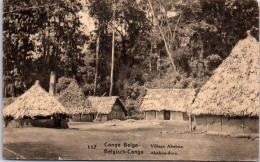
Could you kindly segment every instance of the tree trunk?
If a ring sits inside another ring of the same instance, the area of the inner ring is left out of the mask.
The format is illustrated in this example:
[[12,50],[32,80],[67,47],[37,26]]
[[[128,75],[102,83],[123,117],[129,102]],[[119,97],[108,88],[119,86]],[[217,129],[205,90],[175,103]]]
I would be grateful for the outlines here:
[[122,36],[122,59],[125,65],[126,64],[128,63],[128,58],[126,52],[126,41],[124,36]]
[[159,71],[160,69],[160,56],[158,54],[157,59],[157,63],[156,70]]
[[49,88],[49,94],[54,96],[56,92],[56,75],[54,71],[52,71],[50,75],[50,81],[49,85],[50,83]]
[[[47,37],[47,43],[46,41],[47,45],[47,51],[46,60],[48,67],[48,69],[50,69],[50,31],[51,33],[50,29],[51,31],[50,26],[50,22],[48,22]],[[47,72],[48,73],[51,71],[49,70]]]
[[[159,24],[158,26],[159,30],[162,37],[165,45],[166,51],[170,59],[173,69],[176,70],[176,65],[175,67],[174,61],[171,54],[169,47],[164,34]],[[150,8],[152,12],[153,18],[154,16],[155,21],[157,21],[155,15],[152,5],[151,1],[149,0],[148,0]]]
[[98,71],[98,67],[99,55],[100,41],[100,32],[99,30],[97,34],[96,49],[96,59],[95,72],[94,87],[94,97],[96,95],[97,83]]
[[204,69],[203,66],[204,68],[203,56],[204,50],[203,45],[203,41],[202,43],[201,50],[199,54],[199,59],[198,72],[199,79],[200,77],[202,79],[204,76],[204,71],[203,73]]
[[112,96],[113,84],[113,77],[114,63],[114,42],[115,28],[114,30],[115,26],[115,10],[114,8],[113,15],[113,20],[114,18],[113,23],[113,28],[112,43],[112,57],[111,68],[111,72],[110,83],[111,81],[110,87],[109,96]]
[[3,75],[3,88],[4,92],[3,97],[7,97],[7,82],[5,78],[7,76]]
[[150,57],[150,64],[149,69],[151,73],[152,71],[152,53],[153,45],[151,40],[151,44]]

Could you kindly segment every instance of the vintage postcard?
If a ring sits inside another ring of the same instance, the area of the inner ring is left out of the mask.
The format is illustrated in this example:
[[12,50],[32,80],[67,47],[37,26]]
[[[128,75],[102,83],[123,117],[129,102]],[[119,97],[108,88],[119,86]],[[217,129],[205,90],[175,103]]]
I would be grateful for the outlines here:
[[259,7],[258,0],[94,0],[3,0],[2,62],[3,68],[2,79],[2,159],[41,160],[146,160],[197,161],[257,161],[259,157]]

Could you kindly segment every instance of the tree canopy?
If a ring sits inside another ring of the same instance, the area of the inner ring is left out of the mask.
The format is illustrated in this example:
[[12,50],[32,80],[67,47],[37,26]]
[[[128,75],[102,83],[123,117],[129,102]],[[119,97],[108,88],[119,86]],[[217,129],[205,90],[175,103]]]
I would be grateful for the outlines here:
[[[94,88],[96,88],[96,95],[100,96],[109,94],[111,63],[112,39],[112,31],[115,30],[115,50],[113,95],[118,95],[125,101],[127,108],[136,111],[139,107],[146,88],[200,88],[208,79],[216,68],[226,59],[237,42],[247,36],[248,29],[258,41],[259,23],[259,12],[257,0],[194,0],[136,0],[131,1],[125,0],[116,0],[112,1],[104,0],[74,1],[32,0],[3,0],[3,75],[5,85],[4,90],[5,96],[16,96],[21,94],[31,86],[36,80],[40,80],[44,88],[48,88],[50,71],[55,71],[58,78],[62,78],[59,88],[66,87],[72,77],[76,79],[86,95],[94,95]],[[85,12],[94,23],[94,31],[86,32],[80,12]]]

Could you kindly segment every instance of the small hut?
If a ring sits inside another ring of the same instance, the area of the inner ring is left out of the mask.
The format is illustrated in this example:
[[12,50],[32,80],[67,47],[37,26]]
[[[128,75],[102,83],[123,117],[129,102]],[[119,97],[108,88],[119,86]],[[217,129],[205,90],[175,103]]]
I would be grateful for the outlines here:
[[74,121],[79,122],[83,121],[84,122],[93,121],[93,119],[89,117],[92,111],[89,101],[86,98],[83,92],[83,91],[76,82],[75,80],[72,80],[68,86],[67,88],[60,92],[60,93],[57,97],[57,98],[60,102],[68,111],[71,116],[71,120]]
[[29,90],[19,97],[12,103],[3,109],[3,116],[5,119],[5,126],[7,126],[10,122],[15,124],[12,126],[19,127],[29,126],[44,127],[57,127],[66,128],[68,127],[66,118],[67,112],[65,108],[52,96],[47,93],[39,84],[39,81],[36,81],[35,85],[32,86]]
[[95,114],[95,119],[98,121],[105,121],[115,119],[124,120],[126,115],[126,110],[124,106],[120,100],[118,96],[106,97],[99,97],[89,96],[88,99],[90,102],[93,109],[92,113],[93,112],[97,112]]
[[249,35],[246,39],[239,41],[232,51],[229,57],[226,58],[223,62],[214,72],[214,74],[201,89],[191,108],[192,110],[192,114],[196,115],[196,125],[197,129],[202,129],[209,131],[231,133],[258,133],[259,121],[259,49],[259,44],[256,39]]
[[195,90],[193,89],[147,89],[146,95],[140,109],[145,112],[145,119],[148,120],[177,120],[181,121],[185,120],[189,120],[189,118],[187,114],[187,109],[190,107],[195,96]]

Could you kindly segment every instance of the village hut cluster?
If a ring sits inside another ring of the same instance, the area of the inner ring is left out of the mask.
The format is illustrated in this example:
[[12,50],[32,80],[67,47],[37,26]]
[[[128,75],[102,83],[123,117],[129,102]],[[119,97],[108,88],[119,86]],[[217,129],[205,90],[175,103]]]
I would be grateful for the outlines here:
[[118,96],[104,97],[98,97],[92,96],[86,97],[81,89],[75,80],[72,80],[66,89],[62,90],[59,94],[56,94],[55,85],[56,87],[54,74],[51,74],[50,81],[50,88],[48,93],[41,87],[38,81],[26,92],[21,96],[17,98],[12,98],[4,99],[3,104],[4,105],[3,114],[5,122],[4,126],[21,127],[28,127],[32,126],[39,127],[45,127],[68,128],[68,122],[69,120],[77,122],[89,122],[98,121],[102,122],[115,119],[121,120],[125,119],[126,113],[126,109],[122,103]]
[[229,57],[225,59],[221,65],[214,71],[214,74],[200,90],[197,94],[193,89],[148,89],[141,108],[145,115],[145,120],[175,120],[184,121],[188,119],[191,124],[191,131],[193,129],[219,133],[230,134],[259,133],[259,51],[259,42],[248,33],[248,37],[246,39],[239,41],[232,51]]
[[[194,89],[147,89],[143,102],[140,109],[144,114],[145,120],[157,120],[188,121],[191,123],[191,130],[195,129],[201,129],[207,131],[212,131],[230,133],[259,133],[259,72],[259,46],[257,40],[249,34],[247,38],[238,42],[232,52],[214,72],[214,74],[202,88],[198,92]],[[86,97],[76,81],[71,81],[67,88],[55,95],[55,78],[51,77],[49,94],[36,82],[30,89],[21,96],[15,99],[4,99],[4,105],[3,114],[6,126],[13,119],[19,121],[19,125],[27,125],[49,127],[58,127],[67,128],[68,116],[73,121],[83,121],[87,122],[100,121],[102,122],[115,119],[122,120],[126,118],[127,112],[125,107],[118,96],[103,97],[91,96]]]

